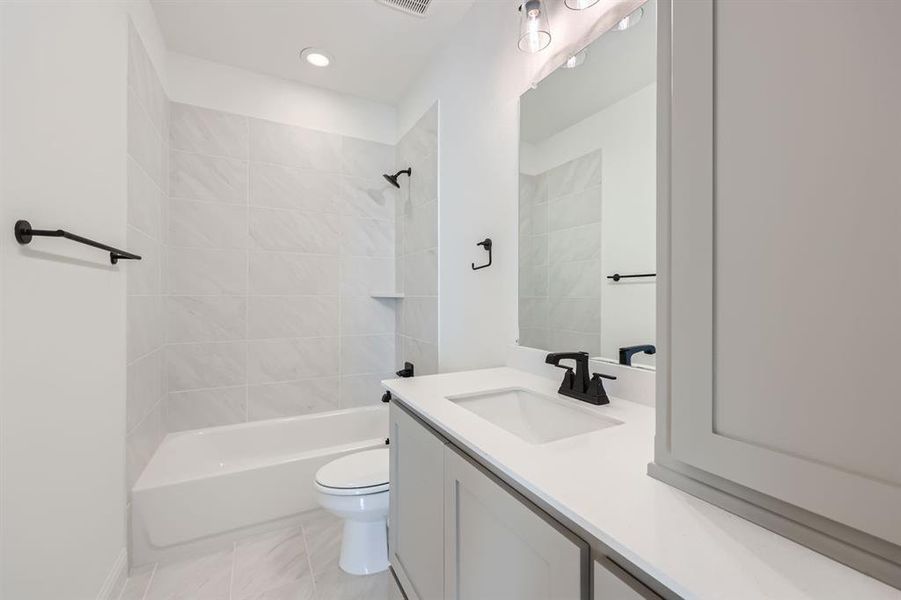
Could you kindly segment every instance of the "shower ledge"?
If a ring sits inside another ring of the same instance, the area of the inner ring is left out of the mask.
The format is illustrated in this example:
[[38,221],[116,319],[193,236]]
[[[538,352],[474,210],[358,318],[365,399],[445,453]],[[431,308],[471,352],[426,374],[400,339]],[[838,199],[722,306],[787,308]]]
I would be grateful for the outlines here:
[[373,292],[370,294],[372,298],[385,299],[404,299],[404,293],[400,292]]

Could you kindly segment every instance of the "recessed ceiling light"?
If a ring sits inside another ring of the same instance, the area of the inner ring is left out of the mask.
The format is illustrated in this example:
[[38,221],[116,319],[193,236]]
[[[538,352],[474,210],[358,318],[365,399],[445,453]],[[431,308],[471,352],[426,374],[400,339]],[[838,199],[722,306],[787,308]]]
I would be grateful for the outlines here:
[[301,58],[311,65],[318,67],[327,67],[331,62],[331,55],[325,51],[321,49],[309,47],[302,50],[300,54]]
[[644,10],[641,6],[639,8],[620,20],[614,28],[616,31],[623,31],[632,27],[633,27],[642,19]]

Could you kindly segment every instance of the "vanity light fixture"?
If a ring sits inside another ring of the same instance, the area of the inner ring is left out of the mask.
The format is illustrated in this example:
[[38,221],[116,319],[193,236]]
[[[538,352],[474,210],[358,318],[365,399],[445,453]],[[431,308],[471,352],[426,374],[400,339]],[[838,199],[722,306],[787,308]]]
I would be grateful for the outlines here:
[[585,62],[587,55],[587,50],[583,50],[571,56],[562,66],[565,68],[570,69],[576,68]]
[[536,53],[546,48],[550,44],[551,38],[549,23],[542,0],[527,0],[520,5],[521,21],[518,46],[520,50],[530,53]]
[[634,26],[642,19],[644,11],[643,7],[640,7],[622,19],[612,28],[617,31],[624,31]]
[[600,0],[565,0],[565,6],[573,10],[583,10],[589,8],[595,4]]
[[301,59],[305,60],[309,64],[316,67],[326,67],[330,64],[332,59],[330,54],[321,49],[311,47],[307,47],[302,50],[300,54]]

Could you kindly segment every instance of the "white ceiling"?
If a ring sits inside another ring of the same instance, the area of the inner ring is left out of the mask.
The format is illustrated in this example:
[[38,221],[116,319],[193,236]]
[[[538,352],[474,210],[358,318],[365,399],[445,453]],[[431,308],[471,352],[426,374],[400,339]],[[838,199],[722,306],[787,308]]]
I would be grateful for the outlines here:
[[[371,0],[151,0],[169,50],[249,70],[387,103],[395,103],[431,57],[449,37],[453,29],[472,5],[473,0],[433,0],[424,18],[409,15]],[[310,46],[322,48],[333,56],[333,63],[327,68],[312,67],[299,59],[299,51]]]
[[638,24],[626,31],[609,31],[589,45],[585,62],[575,69],[559,68],[539,83],[537,88],[527,92],[521,98],[521,140],[530,143],[537,143],[581,121],[646,86],[656,80],[656,0],[650,0],[643,5],[645,13]]

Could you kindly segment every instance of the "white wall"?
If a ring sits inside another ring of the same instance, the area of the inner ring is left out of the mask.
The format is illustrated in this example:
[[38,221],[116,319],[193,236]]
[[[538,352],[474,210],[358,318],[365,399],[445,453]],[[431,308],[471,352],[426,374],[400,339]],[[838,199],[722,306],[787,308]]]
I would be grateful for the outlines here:
[[125,292],[127,261],[111,267],[108,254],[64,240],[36,239],[28,248],[17,245],[10,234],[16,219],[27,218],[37,228],[63,228],[116,245],[124,245],[126,216],[125,192],[127,5],[105,2],[3,3],[0,60],[0,198],[2,202],[2,329],[0,375],[0,459],[2,463],[2,565],[0,595],[10,599],[96,598],[112,569],[124,559],[125,532],[124,497]]
[[[651,279],[612,281],[605,278],[612,273],[641,273],[656,272],[656,84],[651,84],[576,124],[540,142],[523,149],[521,168],[527,174],[541,173],[598,149],[602,150],[601,272],[596,275],[603,277],[601,288],[601,356],[617,360],[619,347],[655,342],[655,281]],[[636,364],[654,365],[654,357],[642,354],[635,357]]]
[[[551,4],[550,20],[554,40],[549,48],[533,56],[517,50],[518,15],[513,2],[476,3],[457,28],[458,33],[406,93],[398,109],[398,131],[406,131],[436,100],[440,101],[439,197],[440,277],[440,370],[446,371],[502,364],[517,330],[517,207],[518,165],[518,97],[532,82],[566,59],[567,55],[640,4],[640,0],[604,0],[582,12],[567,10],[561,2]],[[494,265],[488,269],[472,272],[470,262],[483,260],[484,251],[474,245],[488,235],[495,241]]]
[[398,138],[394,108],[389,105],[314,87],[176,53],[169,53],[167,62],[168,92],[172,101],[293,125],[394,145]]

